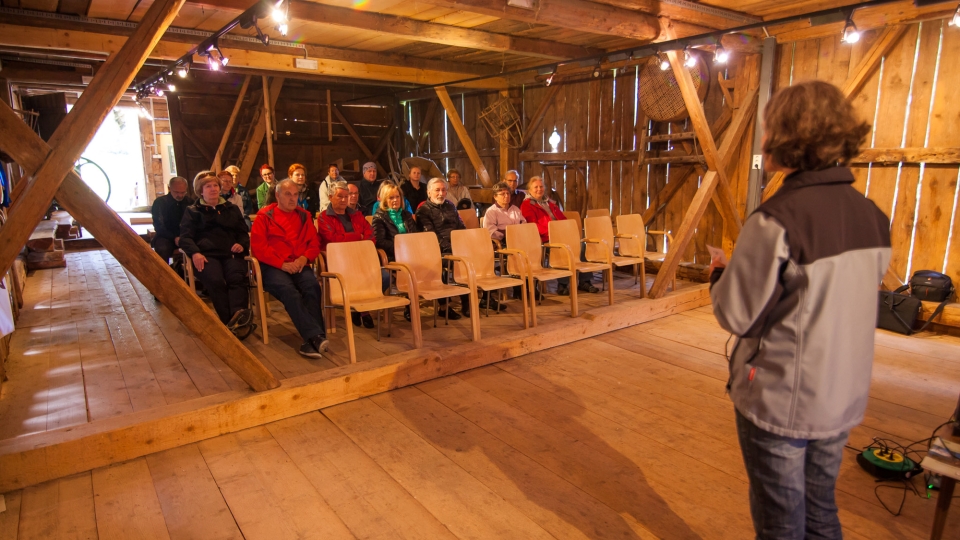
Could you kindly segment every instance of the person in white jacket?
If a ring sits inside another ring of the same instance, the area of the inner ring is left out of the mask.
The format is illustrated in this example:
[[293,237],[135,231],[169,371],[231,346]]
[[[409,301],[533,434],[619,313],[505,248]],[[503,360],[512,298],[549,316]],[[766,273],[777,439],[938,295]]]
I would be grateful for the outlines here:
[[329,204],[328,190],[337,182],[341,180],[339,176],[339,169],[337,165],[333,163],[328,165],[328,174],[325,178],[319,185],[319,212],[323,212]]

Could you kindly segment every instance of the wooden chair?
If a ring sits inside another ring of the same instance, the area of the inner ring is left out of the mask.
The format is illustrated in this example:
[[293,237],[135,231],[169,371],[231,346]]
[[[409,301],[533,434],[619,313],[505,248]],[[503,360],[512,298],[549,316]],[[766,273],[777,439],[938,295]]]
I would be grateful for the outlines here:
[[[403,275],[397,275],[397,288],[401,291],[408,293],[411,299],[411,315],[418,310],[418,301],[413,299],[420,299],[434,302],[434,327],[436,327],[437,300],[459,296],[465,293],[464,287],[442,283],[442,265],[443,261],[453,261],[465,267],[467,279],[467,292],[470,296],[472,340],[477,342],[480,338],[479,313],[476,289],[476,277],[473,266],[469,261],[457,256],[441,256],[438,239],[434,232],[400,234],[395,237],[395,257],[398,262],[408,266],[414,282]],[[445,315],[453,307],[448,300]]]
[[581,236],[582,238],[583,226],[583,221],[579,211],[575,211],[571,210],[572,211],[563,211],[564,216],[569,220],[572,220],[576,222],[578,226],[578,228],[581,232]]
[[[663,262],[666,256],[666,252],[656,251],[652,252],[645,249],[647,244],[647,235],[664,235],[665,246],[672,246],[673,240],[672,235],[664,231],[647,231],[641,215],[637,214],[617,215],[617,225],[619,241],[619,253],[626,257],[636,257]],[[643,296],[646,297],[645,264],[640,264],[640,279],[643,283]],[[672,288],[676,291],[676,273],[672,277]]]
[[[329,289],[324,287],[322,290],[322,301],[324,306],[323,311],[323,315],[327,333],[332,334],[336,334],[336,313],[335,309],[332,305],[329,293]],[[326,251],[321,251],[314,263],[310,263],[314,266],[318,281],[322,272],[327,272],[326,259]],[[377,249],[377,254],[382,268],[386,267],[388,263],[388,259],[385,252],[381,249]],[[379,326],[378,328],[378,342],[379,340]],[[378,324],[379,322],[379,312],[378,314]],[[393,278],[390,282],[393,283]]]
[[588,209],[586,213],[586,218],[597,217],[606,217],[609,219],[611,214],[609,209]]
[[[576,223],[571,220],[563,220],[561,221],[551,221],[548,226],[550,240],[552,244],[559,244],[567,246],[573,257],[564,257],[555,252],[550,252],[550,261],[551,267],[562,268],[571,268],[575,270],[577,275],[581,273],[592,273],[596,271],[605,272],[608,292],[608,304],[612,306],[614,302],[613,277],[613,266],[610,259],[609,248],[602,239],[590,238],[581,239],[576,227]],[[602,253],[604,262],[583,262],[579,260],[581,244],[597,244],[603,246]],[[577,283],[571,282],[571,290],[577,287]]]
[[367,216],[365,216],[366,221],[372,226],[373,218],[372,214]]
[[[411,305],[417,293],[416,280],[414,276],[409,298],[384,295],[381,288],[380,262],[373,241],[363,241],[334,243],[327,246],[326,257],[326,270],[320,273],[329,303],[323,308],[342,308],[345,314],[350,363],[356,363],[356,354],[353,327],[347,316],[351,311],[361,312],[376,311],[377,315],[379,339],[379,312],[386,309],[387,334],[390,335],[390,309]],[[422,348],[422,341],[419,312],[411,308],[411,319],[414,348]],[[384,267],[392,272],[402,272],[412,277],[414,273],[403,263],[393,263]]]
[[480,220],[477,215],[475,209],[468,209],[458,210],[458,213],[466,228],[469,229],[476,229],[481,228]]
[[606,243],[606,247],[600,244],[588,243],[586,247],[585,258],[592,262],[602,262],[608,260],[616,267],[623,266],[634,266],[635,283],[639,280],[639,267],[645,263],[643,257],[633,257],[620,255],[616,240],[621,242],[625,239],[637,239],[636,235],[614,234],[612,224],[608,217],[592,217],[585,220],[585,233],[587,238],[598,239]]
[[[528,291],[531,296],[531,309],[533,321],[533,327],[537,325],[534,279],[543,282],[568,277],[574,277],[575,272],[567,269],[560,269],[543,266],[543,248],[552,249],[558,249],[572,257],[567,246],[560,244],[542,244],[537,226],[534,222],[525,224],[511,225],[506,227],[506,240],[511,249],[522,252],[521,256],[510,258],[507,265],[508,274],[514,277],[526,277],[528,281]],[[577,291],[575,286],[570,288],[571,317],[578,317]]]
[[[251,308],[258,314],[260,321],[261,339],[266,346],[269,342],[267,316],[269,315],[269,308],[265,299],[266,295],[263,288],[259,262],[256,258],[249,256],[244,258],[248,263],[248,286],[250,290],[250,302]],[[196,281],[192,259],[183,252],[183,250],[179,250],[184,262],[184,278],[192,291],[196,292]]]
[[[459,257],[473,265],[476,288],[487,292],[517,286],[521,286],[521,293],[523,309],[523,324],[525,329],[529,327],[526,282],[524,278],[513,278],[498,276],[495,271],[493,243],[489,242],[490,238],[487,229],[452,230],[451,237],[453,255]],[[460,264],[454,268],[454,277],[456,281],[461,283],[470,279]],[[521,252],[517,250],[505,249],[499,249],[500,253],[509,256],[519,256]]]

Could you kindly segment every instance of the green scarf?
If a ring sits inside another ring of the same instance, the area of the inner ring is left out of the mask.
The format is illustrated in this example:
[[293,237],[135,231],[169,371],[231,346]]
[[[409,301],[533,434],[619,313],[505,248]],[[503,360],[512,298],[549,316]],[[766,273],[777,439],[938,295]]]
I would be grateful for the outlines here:
[[407,232],[402,216],[402,210],[398,210],[388,209],[387,212],[389,217],[393,223],[397,226],[399,233],[403,234]]

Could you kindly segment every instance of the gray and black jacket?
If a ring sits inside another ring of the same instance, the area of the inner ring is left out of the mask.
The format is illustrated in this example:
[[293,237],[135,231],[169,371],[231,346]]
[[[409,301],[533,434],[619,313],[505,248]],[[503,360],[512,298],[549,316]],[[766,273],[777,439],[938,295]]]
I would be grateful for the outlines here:
[[795,173],[786,178],[781,189],[746,220],[728,267],[718,277],[715,271],[711,293],[715,316],[722,327],[738,337],[731,359],[728,388],[736,409],[759,428],[789,438],[817,439],[835,436],[859,424],[866,409],[874,350],[878,286],[890,261],[889,220],[877,206],[851,186],[855,178],[845,166]]

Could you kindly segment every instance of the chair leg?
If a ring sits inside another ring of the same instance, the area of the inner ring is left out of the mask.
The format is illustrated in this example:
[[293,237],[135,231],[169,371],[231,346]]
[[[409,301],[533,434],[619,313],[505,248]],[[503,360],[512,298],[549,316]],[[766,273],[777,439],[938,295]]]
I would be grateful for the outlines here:
[[381,324],[380,322],[382,310],[376,310],[376,314],[377,316],[376,320],[377,336],[378,343],[381,339],[381,327],[380,329]]
[[436,328],[437,326],[437,319],[438,305],[438,301],[434,299],[433,304],[434,311],[433,320],[433,327]]
[[535,295],[536,286],[535,281],[532,276],[528,276],[527,282],[523,287],[522,291],[525,296],[525,302],[529,302],[532,318],[532,323],[533,327],[537,327],[537,312],[536,314],[537,305]]
[[521,295],[523,314],[523,319],[524,329],[529,328],[528,303],[526,284],[525,282],[521,284]]
[[576,284],[578,276],[576,271],[574,270],[570,278],[571,282],[571,286],[569,288],[570,293],[571,309],[571,317],[577,318],[578,314],[578,306],[577,293],[578,287]]
[[[478,292],[475,287],[469,294],[471,318],[471,326],[473,341],[478,341],[481,339],[480,334],[479,307]],[[448,309],[449,307],[449,301],[448,303]]]
[[640,262],[640,270],[641,298],[647,298],[645,267],[645,262]]
[[348,313],[345,308],[345,321],[347,321],[346,327],[350,361],[353,365],[357,362],[353,328],[353,325],[349,321]]
[[614,297],[613,266],[612,266],[607,270],[608,290],[608,305],[614,305]]
[[422,333],[420,316],[419,301],[417,300],[411,300],[410,304],[411,324],[413,336],[414,347],[418,349],[422,348]]
[[391,338],[391,319],[392,313],[390,308],[387,308],[386,311],[385,320],[386,318],[387,336]]
[[268,330],[267,315],[264,298],[264,294],[261,289],[258,288],[258,308],[261,325],[261,330],[262,340],[265,346],[269,343]]

